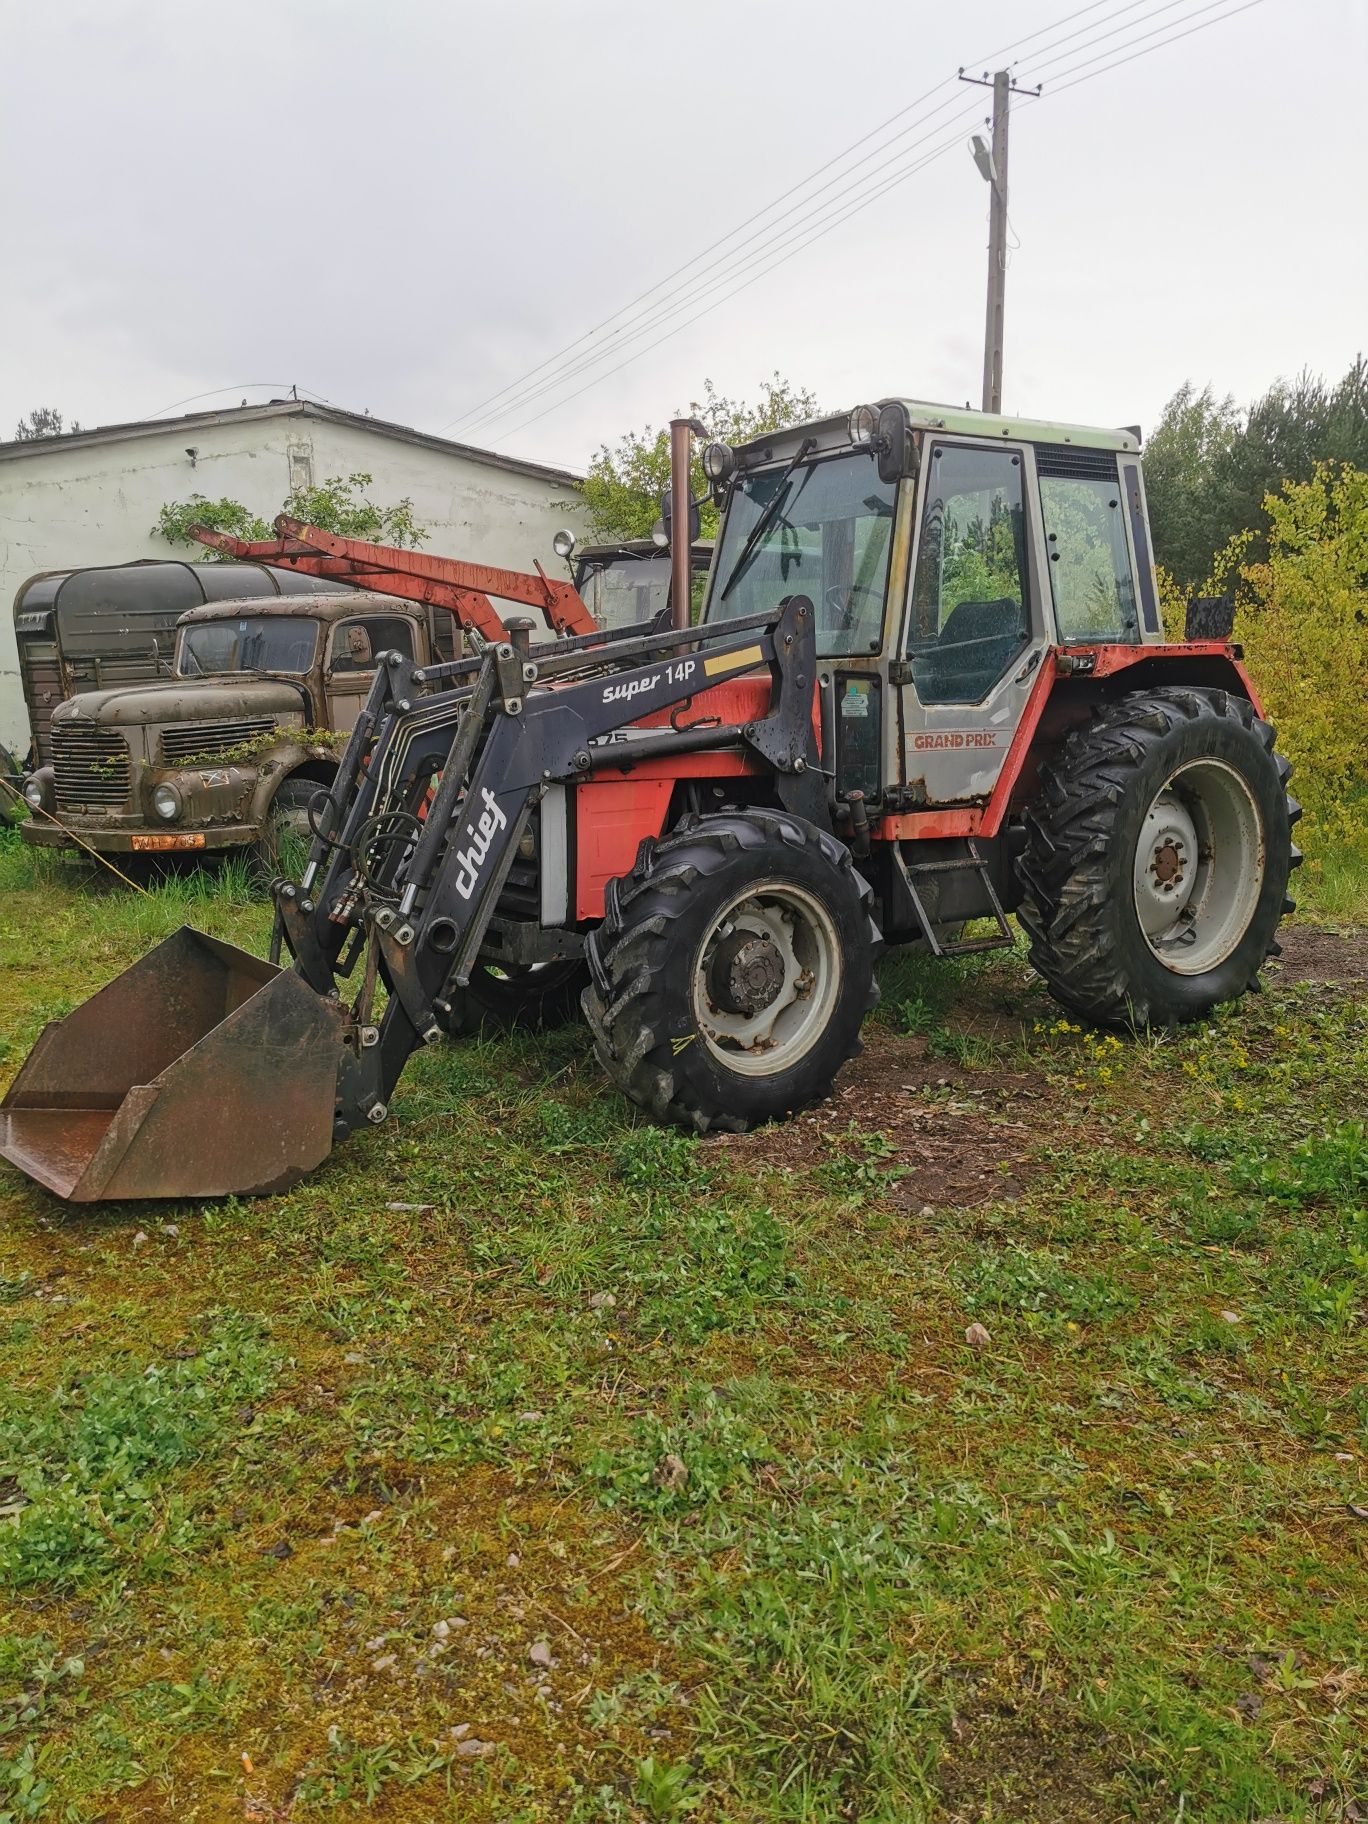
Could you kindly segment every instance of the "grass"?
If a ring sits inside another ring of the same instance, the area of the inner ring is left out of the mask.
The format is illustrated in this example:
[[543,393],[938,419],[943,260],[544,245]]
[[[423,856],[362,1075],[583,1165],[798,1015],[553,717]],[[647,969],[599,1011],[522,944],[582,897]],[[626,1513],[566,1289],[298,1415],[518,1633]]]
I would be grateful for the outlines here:
[[[715,1144],[644,1126],[602,1084],[577,1031],[437,1048],[415,1059],[384,1127],[350,1139],[311,1180],[272,1200],[65,1210],[8,1169],[0,1173],[0,1820],[327,1818],[913,1824],[920,1820],[1344,1820],[1368,1804],[1368,1477],[1368,1015],[1353,991],[1280,981],[1196,1029],[1124,1043],[1077,1030],[1008,956],[951,961],[892,957],[868,1052],[835,1105],[792,1128]],[[262,950],[268,920],[246,874],[172,876],[143,896],[18,851],[0,844],[0,1055],[12,1073],[40,1029],[183,920]],[[981,1156],[991,1178],[967,1206],[937,1190],[938,1160]]]

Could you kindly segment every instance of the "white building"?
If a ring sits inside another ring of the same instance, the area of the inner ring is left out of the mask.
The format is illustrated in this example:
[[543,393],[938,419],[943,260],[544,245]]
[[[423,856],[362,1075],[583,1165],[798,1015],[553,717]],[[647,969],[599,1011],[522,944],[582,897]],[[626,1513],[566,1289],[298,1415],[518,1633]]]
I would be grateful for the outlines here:
[[466,446],[395,424],[309,402],[291,400],[165,419],[116,425],[31,441],[0,443],[0,743],[22,753],[28,742],[27,717],[19,682],[11,610],[16,591],[34,572],[123,562],[144,557],[203,558],[200,548],[173,547],[152,532],[161,506],[197,494],[238,500],[269,523],[292,489],[363,471],[374,476],[368,497],[387,505],[411,497],[417,522],[426,529],[425,550],[527,571],[535,560],[564,573],[550,546],[558,525],[582,531],[585,517],[570,472]]

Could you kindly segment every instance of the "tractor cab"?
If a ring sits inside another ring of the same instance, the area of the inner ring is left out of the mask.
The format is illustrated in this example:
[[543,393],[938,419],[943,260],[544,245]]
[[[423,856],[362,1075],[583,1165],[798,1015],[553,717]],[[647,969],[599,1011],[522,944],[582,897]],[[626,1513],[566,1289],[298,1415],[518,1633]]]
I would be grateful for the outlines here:
[[732,450],[711,445],[704,466],[726,504],[703,618],[710,623],[772,610],[788,596],[805,595],[813,604],[824,713],[833,740],[838,796],[858,788],[870,808],[898,814],[937,807],[982,807],[988,804],[1051,653],[1078,653],[1067,663],[1081,674],[1096,670],[1099,650],[1163,641],[1146,521],[1137,432],[1024,421],[894,399]]

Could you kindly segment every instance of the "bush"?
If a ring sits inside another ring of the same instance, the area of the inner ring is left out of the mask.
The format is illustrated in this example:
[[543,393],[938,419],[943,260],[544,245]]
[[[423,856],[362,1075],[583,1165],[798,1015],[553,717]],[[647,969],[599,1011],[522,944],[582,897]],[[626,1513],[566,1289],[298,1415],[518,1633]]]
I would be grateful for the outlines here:
[[1322,463],[1311,482],[1289,483],[1265,501],[1271,524],[1267,560],[1247,562],[1251,533],[1235,537],[1215,561],[1215,592],[1233,591],[1237,604],[1235,638],[1241,642],[1268,715],[1279,726],[1280,744],[1296,770],[1293,790],[1307,809],[1306,843],[1314,852],[1361,839],[1368,812],[1368,499],[1368,472]]

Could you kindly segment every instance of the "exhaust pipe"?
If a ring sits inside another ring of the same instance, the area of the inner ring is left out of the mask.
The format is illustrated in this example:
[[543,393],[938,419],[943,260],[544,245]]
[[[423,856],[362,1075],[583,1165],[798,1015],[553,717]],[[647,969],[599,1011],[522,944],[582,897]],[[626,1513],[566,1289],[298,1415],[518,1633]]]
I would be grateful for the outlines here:
[[685,629],[690,625],[692,561],[690,466],[693,434],[703,429],[696,419],[675,418],[670,423],[671,573],[671,624],[674,629]]

